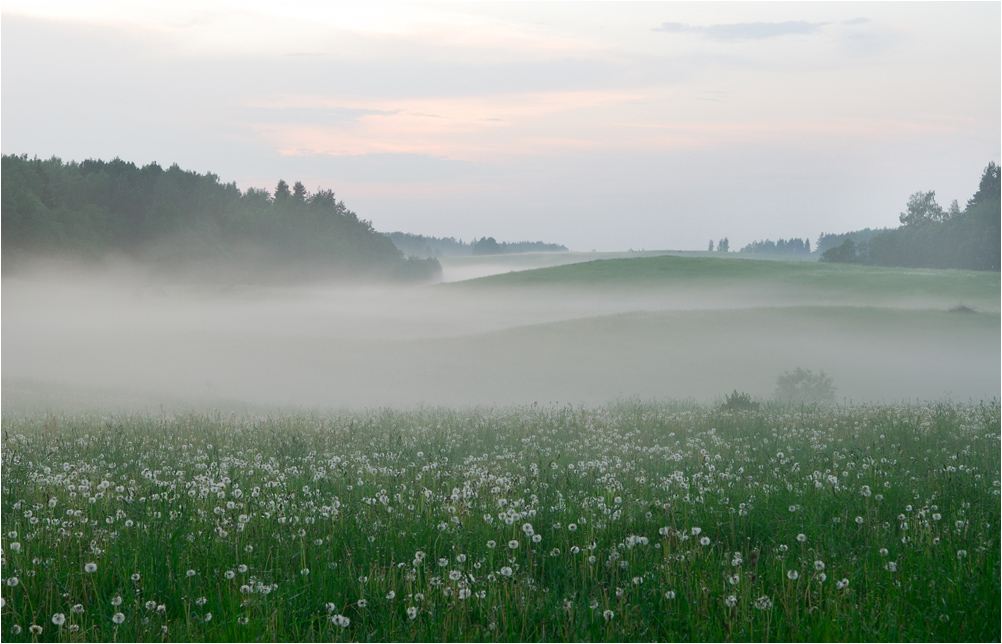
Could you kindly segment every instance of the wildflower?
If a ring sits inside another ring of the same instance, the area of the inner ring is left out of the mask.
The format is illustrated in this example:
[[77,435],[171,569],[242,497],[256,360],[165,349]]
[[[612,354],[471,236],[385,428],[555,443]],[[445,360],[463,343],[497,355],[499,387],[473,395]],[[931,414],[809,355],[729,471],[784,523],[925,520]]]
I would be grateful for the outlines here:
[[461,588],[459,591],[458,596],[460,600],[464,600],[469,598],[473,592],[468,588]]
[[207,612],[203,618],[204,622],[208,622],[212,620],[212,614],[211,612]]
[[532,537],[532,541],[535,543],[540,543],[543,537],[539,534],[534,534]]
[[350,619],[347,617],[339,614],[337,615],[333,615],[329,618],[331,623],[342,628],[347,628],[350,623]]
[[725,604],[729,607],[733,608],[737,604],[737,600],[736,596],[732,594],[728,596],[725,600]]
[[797,541],[802,543],[806,542],[807,538],[805,534],[801,533],[797,535],[796,539]]
[[157,604],[155,601],[151,600],[145,603],[145,608],[148,610],[153,610],[156,608]]
[[740,578],[739,574],[734,574],[728,578],[728,582],[732,585],[736,585],[740,583]]
[[360,608],[366,608],[368,604],[367,600],[363,599],[359,599],[356,603],[356,605]]
[[792,569],[787,571],[787,575],[788,579],[793,580],[797,580],[799,576],[799,575],[798,571]]
[[309,568],[305,568],[300,571],[301,576],[307,576],[310,574],[310,570]]
[[240,616],[237,620],[239,624],[243,625],[247,625],[249,622],[249,618],[245,616]]
[[411,606],[406,609],[406,613],[408,617],[408,619],[413,620],[417,617],[418,613],[418,608],[415,606]]
[[553,548],[550,553],[550,556],[553,557],[559,556],[561,552],[559,548]]
[[9,545],[9,546],[12,551],[16,553],[20,553],[22,547],[20,543],[18,542],[14,542]]
[[886,548],[882,548],[879,550],[879,554],[883,556],[887,556],[888,555],[888,551]]
[[241,574],[245,574],[248,570],[248,566],[244,564],[240,564],[237,569]]
[[960,558],[961,559],[965,558],[968,554],[966,550],[961,549],[957,551],[956,555],[959,561]]
[[870,497],[872,493],[871,488],[867,485],[863,485],[861,488],[860,493],[865,497]]
[[700,544],[703,546],[709,546],[711,542],[710,538],[706,536],[705,536],[700,539]]
[[864,520],[862,516],[858,516],[855,518],[855,522],[859,525],[862,525],[864,522]]
[[448,565],[450,563],[449,562],[448,558],[438,558],[438,564],[440,567],[444,567]]
[[43,632],[43,628],[40,626],[36,624],[32,624],[29,628],[30,632],[35,635],[39,635]]
[[57,626],[61,627],[65,622],[66,618],[64,613],[57,613],[52,616],[52,623]]
[[517,549],[519,546],[519,542],[516,540],[510,540],[508,544],[508,547],[513,550]]
[[892,573],[897,571],[897,567],[896,562],[888,562],[885,566],[886,570],[887,570]]
[[186,577],[190,578],[196,575],[196,571],[193,569],[189,569],[186,573]]
[[486,544],[489,549],[492,549],[496,547],[496,541],[492,540],[488,540]]
[[814,566],[817,571],[823,571],[825,568],[825,563],[819,560],[814,561]]
[[827,579],[827,575],[826,574],[822,572],[817,577],[820,583],[824,583]]
[[843,578],[843,579],[836,582],[836,589],[841,590],[849,586],[849,581],[847,578]]
[[85,564],[84,569],[86,573],[94,573],[97,571],[97,567],[96,563],[90,562],[89,562]]
[[511,567],[505,566],[500,569],[500,574],[505,577],[511,577],[513,573],[513,571]]
[[615,613],[611,610],[607,609],[603,612],[603,616],[606,621],[613,619]]
[[796,505],[790,505],[788,508],[789,512],[793,513],[797,511],[797,509],[798,509]]
[[754,605],[757,609],[762,610],[769,610],[772,606],[772,600],[768,596],[764,595],[756,599]]
[[456,570],[453,570],[449,572],[449,579],[453,581],[457,581],[461,579],[463,575],[460,571]]
[[521,528],[526,535],[531,537],[534,533],[534,529],[531,523],[524,523]]
[[699,527],[693,527],[691,530],[691,534],[694,536],[698,536],[702,531],[703,530]]
[[224,573],[224,577],[228,580],[232,580],[235,576],[235,572],[232,570],[228,570]]
[[578,527],[576,524],[572,523],[567,526],[568,531],[572,532],[576,531]]
[[111,600],[111,605],[114,606],[118,606],[122,604],[122,597],[119,595],[115,595]]
[[785,544],[781,544],[778,548],[780,552],[785,552],[789,549],[788,548]]
[[125,619],[125,615],[120,612],[116,612],[112,617],[112,621],[117,625],[124,623]]
[[9,587],[15,587],[19,584],[19,580],[16,576],[12,576],[6,580],[6,585]]
[[665,598],[669,600],[673,600],[676,598],[676,594],[674,590],[669,590],[665,592]]
[[138,573],[133,573],[130,578],[133,582],[137,582],[140,581],[141,577],[140,573],[136,572]]

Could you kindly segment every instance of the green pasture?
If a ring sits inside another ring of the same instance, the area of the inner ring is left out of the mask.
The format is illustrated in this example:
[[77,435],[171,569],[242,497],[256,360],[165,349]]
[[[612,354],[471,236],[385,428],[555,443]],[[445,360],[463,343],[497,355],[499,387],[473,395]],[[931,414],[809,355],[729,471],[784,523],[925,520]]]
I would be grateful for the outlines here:
[[594,641],[999,641],[999,404],[794,407],[767,405],[759,411],[728,412],[695,404],[628,401],[601,407],[433,408],[283,415],[180,414],[76,415],[4,413],[2,421],[2,634],[3,641]]
[[709,295],[718,290],[749,290],[766,295],[776,293],[793,293],[813,301],[866,302],[875,305],[894,305],[904,303],[934,307],[949,307],[959,304],[990,311],[999,311],[1000,278],[998,272],[891,268],[811,262],[764,261],[751,259],[700,257],[659,256],[601,260],[495,275],[443,288],[488,289],[554,288],[559,289],[631,290],[674,289],[705,292]]

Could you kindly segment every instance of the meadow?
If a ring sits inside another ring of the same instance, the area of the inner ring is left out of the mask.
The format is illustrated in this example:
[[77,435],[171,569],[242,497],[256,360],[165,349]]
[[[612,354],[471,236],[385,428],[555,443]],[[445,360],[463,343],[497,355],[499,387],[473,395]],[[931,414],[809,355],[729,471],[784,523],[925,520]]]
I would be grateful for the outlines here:
[[4,412],[2,422],[2,638],[6,641],[998,641],[1000,637],[1000,402],[782,407],[732,412],[711,405],[625,400],[604,406],[438,407],[269,415],[143,413],[113,415]]
[[[618,396],[710,400],[736,388],[761,399],[771,396],[776,377],[799,366],[833,376],[839,399],[863,402],[930,400],[980,401],[1000,392],[999,273],[902,269],[720,257],[676,256],[617,258],[508,273],[522,262],[581,260],[591,254],[552,253],[527,259],[509,256],[462,258],[465,271],[506,270],[490,277],[414,288],[324,284],[277,287],[162,283],[136,272],[3,278],[3,385],[5,409],[158,409],[213,408],[241,412],[309,408],[565,404],[598,406]],[[975,312],[949,312],[961,304]]]

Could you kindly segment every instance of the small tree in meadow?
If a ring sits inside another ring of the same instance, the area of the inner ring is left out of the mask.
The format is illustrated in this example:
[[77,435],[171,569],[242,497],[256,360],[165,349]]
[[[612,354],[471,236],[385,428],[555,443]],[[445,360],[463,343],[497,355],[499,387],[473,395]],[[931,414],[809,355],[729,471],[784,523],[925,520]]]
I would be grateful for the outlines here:
[[810,370],[799,367],[790,372],[785,372],[777,378],[777,386],[774,396],[779,401],[790,403],[827,403],[834,402],[837,388],[834,386],[833,379],[822,371],[816,374]]

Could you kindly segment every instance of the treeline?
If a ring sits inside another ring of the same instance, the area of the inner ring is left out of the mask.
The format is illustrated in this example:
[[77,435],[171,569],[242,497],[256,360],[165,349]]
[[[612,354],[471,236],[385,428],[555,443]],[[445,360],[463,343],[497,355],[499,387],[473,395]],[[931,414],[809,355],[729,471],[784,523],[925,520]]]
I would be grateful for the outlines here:
[[866,228],[861,230],[838,234],[821,233],[816,241],[814,254],[821,255],[826,251],[842,244],[847,240],[851,239],[855,245],[864,244],[868,244],[869,240],[877,235],[892,229],[883,228],[877,229]]
[[492,237],[484,237],[467,243],[452,237],[439,238],[400,232],[394,232],[386,234],[403,253],[417,257],[442,257],[537,252],[564,252],[568,250],[564,245],[541,242],[498,242]]
[[15,268],[25,260],[36,255],[94,259],[113,253],[169,269],[237,273],[253,278],[276,279],[361,276],[431,279],[442,271],[436,260],[407,260],[394,244],[344,205],[330,189],[311,193],[298,181],[291,187],[282,179],[273,192],[254,188],[241,192],[234,183],[222,183],[217,175],[182,170],[176,163],[165,170],[155,162],[142,167],[119,159],[64,163],[57,157],[46,160],[5,154],[2,160],[2,246],[4,271]]
[[811,248],[809,239],[792,238],[788,240],[780,239],[775,242],[771,240],[757,241],[748,244],[739,251],[745,253],[757,253],[787,255],[811,255]]
[[962,211],[956,201],[946,211],[935,201],[935,191],[914,193],[909,199],[906,209],[899,217],[902,226],[896,229],[882,231],[865,241],[857,241],[848,236],[840,245],[829,248],[821,255],[821,261],[889,266],[1000,271],[1002,244],[1000,240],[1000,222],[1002,218],[1002,189],[999,167],[992,161],[984,171],[977,191]]

